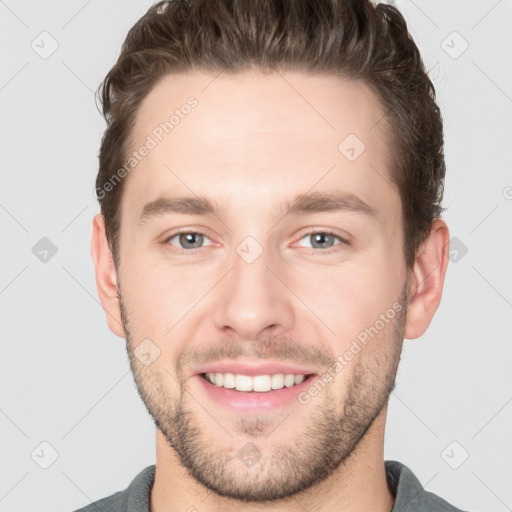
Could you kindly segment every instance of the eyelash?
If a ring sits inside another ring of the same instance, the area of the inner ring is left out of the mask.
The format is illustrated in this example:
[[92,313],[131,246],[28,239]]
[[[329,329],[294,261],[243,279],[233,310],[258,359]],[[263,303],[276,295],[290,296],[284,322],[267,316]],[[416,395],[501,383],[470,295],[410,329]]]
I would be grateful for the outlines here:
[[[337,234],[331,231],[325,230],[315,230],[304,234],[299,241],[309,236],[316,234],[321,234],[337,238],[341,242],[337,244],[330,248],[325,250],[313,248],[305,248],[310,249],[312,254],[319,253],[326,255],[330,254],[339,249],[335,249],[340,245],[351,245],[348,241]],[[166,245],[170,245],[169,241],[177,236],[183,234],[196,234],[201,235],[204,237],[209,238],[207,234],[202,231],[198,231],[186,230],[176,232],[167,237],[162,243]],[[205,247],[201,247],[193,249],[181,249],[177,247],[171,246],[175,249],[179,251],[185,252],[189,254],[194,254],[201,249]]]

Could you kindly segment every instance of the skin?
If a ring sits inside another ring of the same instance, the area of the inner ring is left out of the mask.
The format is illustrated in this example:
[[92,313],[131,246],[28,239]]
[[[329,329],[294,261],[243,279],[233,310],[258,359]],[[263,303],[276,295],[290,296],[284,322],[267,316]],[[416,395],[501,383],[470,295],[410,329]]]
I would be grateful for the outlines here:
[[[400,197],[390,178],[389,130],[377,99],[363,83],[335,77],[292,72],[268,74],[254,71],[228,76],[197,71],[163,78],[144,100],[138,112],[134,129],[134,148],[141,146],[155,127],[192,95],[199,103],[128,175],[122,199],[119,268],[115,268],[100,213],[93,220],[92,251],[99,294],[111,331],[125,339],[137,387],[156,424],[156,474],[151,496],[152,512],[187,510],[216,511],[390,511],[395,500],[386,483],[383,454],[387,401],[392,390],[404,338],[412,339],[423,335],[440,303],[448,259],[449,230],[442,219],[436,219],[411,268],[405,267]],[[321,376],[336,357],[345,353],[358,335],[396,305],[403,307],[308,404],[295,402],[267,414],[239,414],[218,405],[202,390],[195,372],[199,360],[212,363],[225,356],[234,360],[264,360],[306,363]],[[374,216],[347,210],[281,215],[280,203],[306,192],[336,192],[352,193],[376,210]],[[164,214],[138,221],[144,205],[156,199],[183,195],[206,196],[219,205],[218,215]],[[355,161],[349,161],[337,147],[351,132],[364,142],[366,149]],[[255,262],[247,263],[235,249],[250,234],[263,250]],[[148,337],[160,352],[151,365],[143,365],[135,355],[136,347]],[[207,233],[200,248],[190,253],[191,242],[173,235],[177,229]],[[250,442],[261,459],[250,468],[236,455]],[[342,238],[328,238],[316,246],[314,233],[331,232]]]

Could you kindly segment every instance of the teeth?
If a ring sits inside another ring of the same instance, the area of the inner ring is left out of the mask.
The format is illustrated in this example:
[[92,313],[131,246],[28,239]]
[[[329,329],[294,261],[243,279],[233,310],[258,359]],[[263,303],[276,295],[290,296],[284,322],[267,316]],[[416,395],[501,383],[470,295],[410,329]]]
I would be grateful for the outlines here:
[[286,387],[291,387],[304,381],[306,375],[282,374],[250,376],[230,373],[206,373],[206,379],[216,386],[231,389],[235,389],[238,391],[244,391],[267,392],[271,390],[277,390]]

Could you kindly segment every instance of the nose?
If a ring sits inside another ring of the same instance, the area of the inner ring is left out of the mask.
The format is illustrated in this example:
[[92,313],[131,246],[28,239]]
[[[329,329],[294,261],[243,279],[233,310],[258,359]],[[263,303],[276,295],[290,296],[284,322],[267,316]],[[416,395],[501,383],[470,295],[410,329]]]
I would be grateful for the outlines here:
[[293,326],[295,319],[293,305],[293,294],[285,283],[287,279],[277,261],[271,258],[269,252],[264,250],[255,261],[248,262],[236,252],[233,256],[232,263],[233,268],[222,281],[216,295],[214,317],[215,326],[224,333],[238,336],[246,340],[261,340],[263,336],[272,334],[277,335],[289,331]]

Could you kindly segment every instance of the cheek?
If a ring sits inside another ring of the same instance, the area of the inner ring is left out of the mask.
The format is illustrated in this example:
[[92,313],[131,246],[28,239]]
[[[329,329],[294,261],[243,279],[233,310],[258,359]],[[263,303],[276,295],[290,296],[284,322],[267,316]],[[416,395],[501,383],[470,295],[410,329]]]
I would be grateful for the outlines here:
[[308,307],[313,312],[339,336],[344,339],[373,323],[400,299],[404,277],[397,270],[396,265],[389,267],[385,262],[372,260],[368,262],[360,262],[344,265],[337,268],[332,267],[323,269],[318,267],[313,271],[297,274],[290,276],[290,283],[294,283],[292,288]]
[[168,263],[146,261],[142,258],[133,258],[126,260],[123,270],[122,281],[122,289],[123,297],[129,310],[130,332],[134,335],[165,341],[170,339],[187,324],[187,318],[192,318],[195,311],[199,311],[198,304],[201,298],[206,295],[218,278],[218,269],[206,268],[201,269],[197,266],[173,266]]

